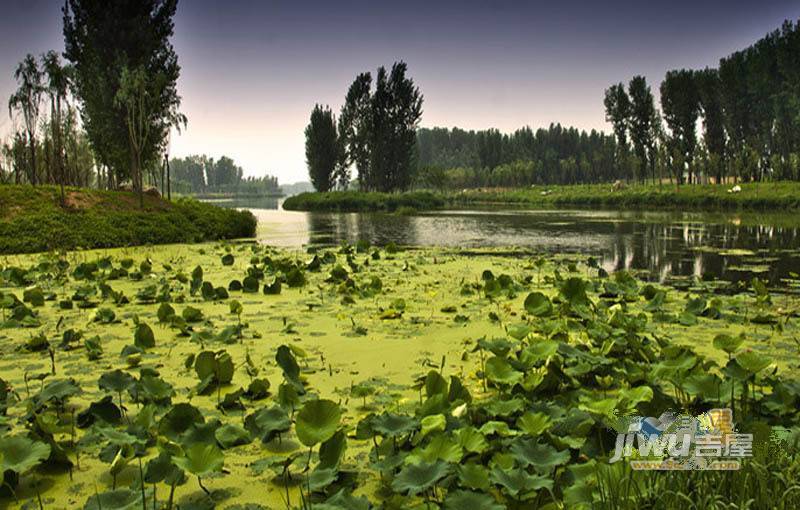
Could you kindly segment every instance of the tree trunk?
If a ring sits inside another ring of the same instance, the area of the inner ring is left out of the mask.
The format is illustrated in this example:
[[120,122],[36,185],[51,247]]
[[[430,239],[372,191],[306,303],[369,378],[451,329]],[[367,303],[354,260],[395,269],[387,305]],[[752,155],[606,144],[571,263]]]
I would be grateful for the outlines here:
[[31,170],[29,178],[32,185],[35,186],[37,181],[36,174],[36,161],[35,140],[34,136],[30,131],[28,132],[30,149],[31,163]]
[[169,160],[167,155],[165,155],[166,166],[167,178],[167,197],[168,201],[171,201],[171,188],[170,173],[170,169]]

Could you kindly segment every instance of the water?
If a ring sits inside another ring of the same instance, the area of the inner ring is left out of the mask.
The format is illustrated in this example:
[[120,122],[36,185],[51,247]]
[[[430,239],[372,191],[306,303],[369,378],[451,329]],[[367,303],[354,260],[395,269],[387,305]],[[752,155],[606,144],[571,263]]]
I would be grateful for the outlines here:
[[749,280],[755,275],[773,285],[800,288],[795,272],[800,273],[800,214],[766,214],[750,212],[716,213],[697,213],[637,211],[575,210],[523,210],[517,209],[440,211],[408,216],[372,213],[308,213],[283,211],[275,201],[265,206],[260,204],[229,202],[229,206],[250,208],[259,220],[258,237],[262,241],[275,246],[337,245],[344,241],[353,243],[362,238],[378,246],[393,241],[399,245],[457,247],[466,249],[484,247],[522,247],[538,253],[567,253],[596,257],[607,272],[623,269],[636,270],[645,279],[664,282],[705,275],[729,281]]

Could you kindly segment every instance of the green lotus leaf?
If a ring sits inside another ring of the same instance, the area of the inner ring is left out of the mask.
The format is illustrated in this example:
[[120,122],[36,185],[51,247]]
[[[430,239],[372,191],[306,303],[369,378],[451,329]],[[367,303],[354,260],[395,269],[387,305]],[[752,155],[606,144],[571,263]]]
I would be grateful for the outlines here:
[[424,382],[425,382],[426,396],[431,397],[437,394],[448,394],[448,385],[446,380],[436,370],[431,370],[427,375]]
[[291,421],[288,415],[284,409],[278,406],[274,406],[270,408],[264,408],[252,414],[248,415],[245,419],[245,428],[254,436],[260,437],[263,442],[268,442],[276,435],[289,430],[291,426]]
[[188,323],[194,323],[199,322],[203,320],[203,313],[200,309],[190,306],[186,306],[183,310],[181,315],[184,320]]
[[432,462],[437,460],[441,460],[451,463],[459,463],[463,456],[463,451],[459,443],[449,437],[445,434],[437,434],[431,438],[428,444],[412,453],[410,457],[411,462],[419,461]]
[[[321,491],[336,481],[338,474],[338,470],[334,467],[325,467],[317,466],[309,475],[307,483],[311,491]],[[320,508],[320,505],[314,505],[314,508]]]
[[135,380],[131,375],[124,371],[117,369],[112,371],[103,373],[98,380],[98,385],[100,389],[116,393],[120,393],[128,389],[134,384]]
[[522,351],[520,355],[520,361],[527,366],[532,366],[540,362],[545,361],[555,355],[558,351],[559,346],[558,342],[550,340],[542,340],[533,343]]
[[23,474],[50,456],[51,446],[42,442],[35,441],[23,436],[7,436],[0,439],[0,462],[1,472],[12,471],[18,474]]
[[653,399],[654,393],[651,387],[644,385],[636,387],[620,390],[619,396],[625,404],[627,409],[632,410],[639,404],[643,402],[649,402]]
[[290,348],[284,344],[278,347],[276,354],[276,361],[283,371],[284,375],[289,379],[295,381],[299,381],[300,369],[295,358]]
[[748,372],[752,374],[757,373],[766,368],[772,363],[771,359],[754,351],[746,351],[744,352],[740,352],[735,358],[738,364]]
[[535,491],[547,488],[552,490],[553,484],[553,480],[547,477],[539,475],[532,475],[523,469],[515,469],[507,470],[494,467],[490,473],[490,478],[493,483],[500,486],[512,497],[519,500],[528,500],[535,496]]
[[426,416],[420,420],[421,429],[419,435],[420,439],[433,432],[437,432],[444,431],[446,427],[446,417],[442,414],[436,414],[432,415]]
[[485,436],[497,435],[503,437],[513,436],[517,434],[517,432],[511,429],[506,422],[498,421],[489,421],[484,423],[478,431]]
[[682,389],[691,396],[700,398],[706,400],[713,400],[718,398],[720,390],[720,380],[718,376],[714,374],[707,373],[705,374],[692,374],[683,380]]
[[251,441],[251,437],[249,432],[243,428],[237,425],[229,423],[215,430],[214,435],[221,448],[226,449],[250,443]]
[[466,509],[473,510],[505,510],[505,506],[497,503],[494,498],[487,494],[468,491],[459,490],[457,491],[449,492],[445,500],[444,510],[462,510]]
[[532,465],[538,471],[542,473],[546,473],[550,471],[555,467],[567,463],[571,457],[568,451],[558,451],[550,445],[541,443],[534,439],[526,439],[521,437],[514,440],[510,449],[515,458],[520,465],[525,466]]
[[541,292],[531,292],[526,298],[524,302],[524,308],[528,313],[537,317],[542,317],[549,316],[552,312],[553,308],[550,299]]
[[171,384],[158,377],[150,375],[142,375],[137,386],[142,391],[140,396],[145,397],[144,400],[156,402],[162,402],[171,398],[174,394],[174,390]]
[[513,369],[506,359],[495,356],[485,361],[485,374],[488,379],[495,384],[512,386],[521,382],[524,374]]
[[[350,494],[343,488],[325,501],[325,504],[331,506],[333,510],[369,510],[371,505],[368,499],[364,497],[355,497]],[[319,508],[316,504],[313,508]]]
[[319,454],[319,467],[324,468],[337,468],[344,455],[347,445],[346,435],[342,430],[338,430],[332,437],[320,445]]
[[730,355],[736,352],[741,346],[744,341],[744,336],[732,336],[725,334],[719,334],[714,337],[713,342],[714,347],[723,351]]
[[[123,489],[114,490],[90,496],[82,509],[84,510],[139,510],[143,507],[142,494],[141,490]],[[145,502],[149,502],[152,497],[152,489],[147,489],[144,494],[145,498]]]
[[375,432],[385,437],[396,437],[405,435],[417,429],[420,424],[415,418],[409,416],[391,413],[384,413],[372,419],[372,427]]
[[134,345],[142,349],[152,348],[156,346],[153,330],[146,324],[141,322],[135,327],[134,340]]
[[229,253],[221,257],[221,262],[223,266],[230,266],[234,264],[235,259],[233,255]]
[[587,293],[588,282],[578,277],[570,277],[562,282],[559,288],[560,293],[565,302],[566,302],[573,306],[588,306],[590,303]]
[[242,284],[242,291],[246,293],[254,293],[258,292],[259,288],[259,280],[251,275],[249,275],[243,279]]
[[706,308],[707,304],[706,300],[702,297],[698,297],[687,301],[684,311],[687,313],[697,316],[701,315]]
[[489,448],[489,444],[484,435],[474,427],[469,426],[459,429],[455,432],[459,445],[465,450],[471,453],[483,453]]
[[76,383],[74,379],[63,379],[52,381],[46,384],[38,396],[39,400],[43,402],[56,401],[62,402],[70,397],[81,393],[80,386]]
[[306,402],[301,410],[297,413],[295,426],[298,439],[306,446],[312,447],[317,444],[328,440],[334,435],[339,425],[341,417],[341,410],[335,402],[328,400],[320,399]]
[[552,423],[550,416],[540,412],[527,412],[517,420],[517,427],[525,433],[535,437],[540,435],[549,429]]
[[161,303],[157,311],[157,318],[160,323],[166,323],[170,322],[175,315],[175,311],[173,307],[168,303]]
[[448,464],[442,461],[438,461],[431,463],[423,462],[416,464],[410,464],[404,467],[392,482],[392,487],[396,492],[405,493],[412,495],[416,495],[429,489],[450,473],[450,468]]
[[149,461],[146,465],[144,472],[144,481],[148,484],[156,484],[171,478],[175,479],[177,476],[175,472],[180,470],[175,465],[172,460],[172,456],[167,453],[162,451],[159,456]]
[[180,468],[199,477],[204,477],[208,475],[221,470],[224,464],[224,455],[220,449],[214,444],[210,444],[194,443],[184,450],[184,457],[174,457],[173,462]]
[[470,461],[469,463],[463,464],[457,467],[458,476],[460,485],[467,488],[487,492],[490,485],[489,476],[489,471],[482,465]]
[[513,398],[509,399],[493,399],[483,407],[492,417],[507,417],[522,411],[526,404],[521,398]]
[[120,408],[114,404],[111,395],[107,395],[100,400],[90,404],[88,408],[80,413],[76,417],[76,425],[80,428],[88,427],[98,419],[113,425],[119,424],[122,418],[122,414]]
[[199,409],[192,405],[187,403],[181,403],[173,406],[161,419],[158,426],[159,433],[173,441],[178,441],[181,435],[190,429],[195,424],[199,424],[204,422],[204,418]]
[[518,323],[507,326],[506,330],[508,335],[513,338],[518,340],[522,340],[532,333],[532,328],[527,323],[521,322],[523,323]]

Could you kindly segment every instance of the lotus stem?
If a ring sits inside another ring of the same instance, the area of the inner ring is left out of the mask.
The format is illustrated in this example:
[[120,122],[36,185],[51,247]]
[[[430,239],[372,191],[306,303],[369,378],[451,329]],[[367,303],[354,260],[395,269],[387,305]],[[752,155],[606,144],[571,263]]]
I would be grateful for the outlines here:
[[205,494],[210,496],[210,491],[204,486],[203,485],[200,477],[198,476],[197,478],[199,487],[205,492]]

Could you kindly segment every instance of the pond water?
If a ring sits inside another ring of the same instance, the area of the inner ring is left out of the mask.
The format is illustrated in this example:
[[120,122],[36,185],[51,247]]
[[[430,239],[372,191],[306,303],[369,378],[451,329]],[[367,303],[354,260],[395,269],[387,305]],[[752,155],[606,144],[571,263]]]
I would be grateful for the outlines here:
[[258,239],[275,246],[337,245],[344,241],[353,243],[361,239],[380,245],[393,241],[399,245],[460,247],[466,249],[485,247],[522,247],[537,253],[577,254],[596,257],[603,268],[610,272],[622,269],[636,270],[643,277],[653,281],[669,282],[704,275],[735,282],[758,276],[772,285],[800,290],[800,282],[796,273],[800,273],[800,214],[743,212],[715,213],[652,211],[567,210],[533,210],[511,209],[435,211],[408,216],[372,213],[309,213],[284,211],[277,200],[266,202],[217,202],[221,205],[250,209],[259,220]]

